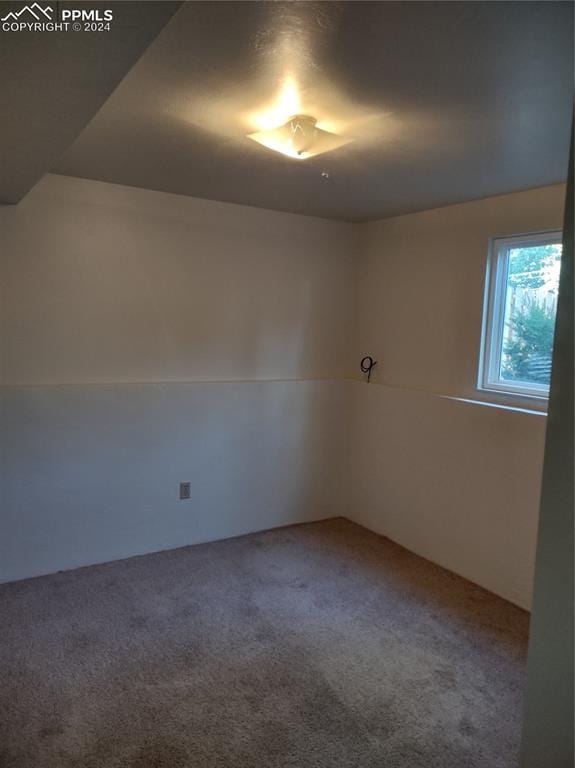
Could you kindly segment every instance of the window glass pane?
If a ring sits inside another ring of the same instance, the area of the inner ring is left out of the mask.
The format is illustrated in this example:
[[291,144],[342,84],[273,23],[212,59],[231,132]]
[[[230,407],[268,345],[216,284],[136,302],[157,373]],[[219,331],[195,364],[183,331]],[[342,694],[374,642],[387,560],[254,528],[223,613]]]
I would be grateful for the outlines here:
[[553,339],[559,279],[561,252],[561,243],[519,247],[511,247],[508,251],[503,330],[501,346],[499,378],[503,381],[518,382],[544,387],[549,387],[551,372]]

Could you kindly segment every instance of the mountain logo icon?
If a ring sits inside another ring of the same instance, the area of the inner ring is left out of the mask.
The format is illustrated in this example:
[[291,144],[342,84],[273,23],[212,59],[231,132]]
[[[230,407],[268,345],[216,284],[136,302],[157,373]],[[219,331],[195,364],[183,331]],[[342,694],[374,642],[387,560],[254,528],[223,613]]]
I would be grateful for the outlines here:
[[24,14],[30,15],[37,21],[52,21],[53,8],[49,7],[42,8],[36,1],[31,5],[25,5],[20,11],[11,11],[1,18],[0,21],[7,21],[12,20],[16,21]]

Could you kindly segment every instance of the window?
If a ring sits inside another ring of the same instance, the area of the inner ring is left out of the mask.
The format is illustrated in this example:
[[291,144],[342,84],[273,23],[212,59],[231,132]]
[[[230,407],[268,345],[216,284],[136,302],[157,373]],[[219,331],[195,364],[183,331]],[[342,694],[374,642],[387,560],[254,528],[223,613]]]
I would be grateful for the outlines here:
[[492,241],[488,265],[479,387],[483,389],[524,396],[548,398],[552,361],[552,352],[562,246],[562,235],[560,231],[496,239]]

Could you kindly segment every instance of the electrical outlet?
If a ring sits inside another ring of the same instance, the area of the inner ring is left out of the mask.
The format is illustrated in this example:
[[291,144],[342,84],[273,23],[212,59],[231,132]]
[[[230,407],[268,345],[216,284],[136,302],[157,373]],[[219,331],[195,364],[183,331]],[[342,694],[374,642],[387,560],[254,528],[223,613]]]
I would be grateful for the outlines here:
[[191,482],[181,482],[179,486],[179,496],[180,500],[185,500],[191,498]]

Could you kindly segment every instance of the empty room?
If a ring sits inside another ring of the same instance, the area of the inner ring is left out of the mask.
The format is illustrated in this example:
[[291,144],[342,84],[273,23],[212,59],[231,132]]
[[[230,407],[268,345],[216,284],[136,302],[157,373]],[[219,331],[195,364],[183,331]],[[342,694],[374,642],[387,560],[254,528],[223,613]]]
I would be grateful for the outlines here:
[[571,768],[573,761],[573,3],[559,1],[384,1],[18,2],[0,4],[0,768]]

